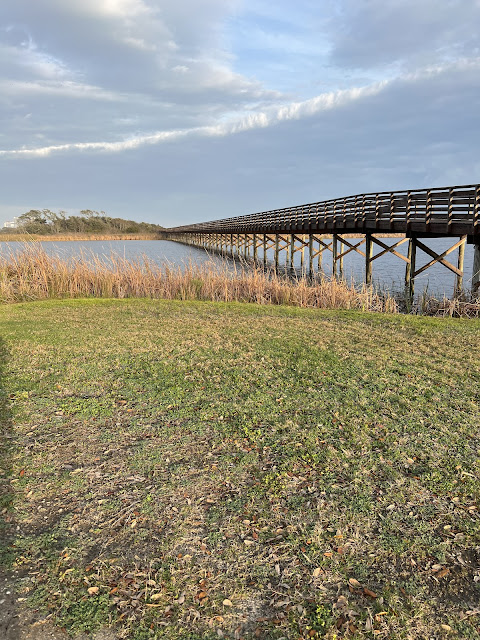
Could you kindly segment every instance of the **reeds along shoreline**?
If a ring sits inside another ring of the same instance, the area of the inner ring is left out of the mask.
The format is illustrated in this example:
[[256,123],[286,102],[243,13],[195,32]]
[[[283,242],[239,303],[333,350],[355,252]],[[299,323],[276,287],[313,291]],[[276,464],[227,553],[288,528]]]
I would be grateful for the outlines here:
[[[394,313],[402,311],[402,304],[391,295],[366,286],[358,287],[344,281],[323,277],[313,280],[304,277],[292,279],[246,265],[239,267],[226,262],[222,266],[212,262],[200,265],[192,263],[185,265],[158,264],[145,257],[136,261],[128,260],[115,254],[101,258],[90,253],[68,259],[49,255],[37,244],[24,246],[20,252],[0,257],[0,303],[11,303],[49,299],[93,297],[102,298],[141,298],[241,302],[327,309],[350,309]],[[432,315],[479,315],[480,304],[476,302],[446,301],[441,302],[430,299],[425,310]]]
[[158,234],[137,234],[133,233],[117,234],[80,233],[64,234],[28,235],[30,234],[14,234],[0,233],[0,242],[20,242],[22,243],[41,242],[86,241],[101,241],[124,240],[159,240]]

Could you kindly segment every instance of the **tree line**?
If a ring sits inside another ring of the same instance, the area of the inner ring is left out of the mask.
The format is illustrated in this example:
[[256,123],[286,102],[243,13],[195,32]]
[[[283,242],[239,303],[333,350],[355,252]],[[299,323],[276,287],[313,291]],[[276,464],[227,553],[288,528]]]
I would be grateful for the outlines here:
[[3,230],[9,233],[47,234],[72,233],[132,234],[157,233],[164,228],[159,225],[149,223],[110,217],[106,215],[104,211],[96,211],[87,209],[83,210],[77,215],[69,215],[64,211],[54,212],[48,209],[36,210],[32,209],[18,217],[18,223],[15,229],[10,228]]

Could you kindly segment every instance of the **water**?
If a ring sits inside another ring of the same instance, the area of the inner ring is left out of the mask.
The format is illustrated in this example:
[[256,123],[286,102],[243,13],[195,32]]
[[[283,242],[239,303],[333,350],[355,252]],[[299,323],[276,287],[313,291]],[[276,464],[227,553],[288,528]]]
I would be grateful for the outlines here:
[[[74,241],[58,242],[52,241],[39,243],[48,255],[53,255],[65,258],[93,255],[102,258],[107,258],[113,254],[129,260],[141,260],[144,256],[159,264],[167,262],[174,266],[191,263],[201,265],[212,261],[216,264],[226,264],[220,256],[210,255],[203,249],[163,240],[133,240],[127,241],[117,240],[115,241]],[[406,262],[388,252],[373,262],[373,282],[381,288],[394,292],[403,290]],[[416,293],[420,294],[426,291],[434,296],[453,295],[456,275],[441,264],[436,264],[415,278]],[[360,283],[364,280],[365,264],[364,257],[352,250],[344,259],[344,276],[348,279]],[[456,243],[457,238],[435,238],[421,241],[437,253],[441,253]],[[464,288],[470,290],[473,264],[473,245],[466,245]],[[5,255],[17,252],[23,248],[21,243],[0,242],[0,254]],[[322,267],[327,275],[332,274],[332,253],[326,250],[323,254]],[[432,258],[417,248],[417,269],[429,262]],[[458,249],[445,258],[456,267],[457,261]],[[406,242],[395,250],[406,257],[408,243]],[[385,245],[392,246],[398,239],[396,238],[380,238]],[[300,269],[300,252],[296,252],[294,264],[298,273]],[[280,252],[280,265],[285,264],[285,251]],[[308,268],[308,248],[305,248],[305,268]],[[268,250],[267,255],[268,260],[273,261],[273,250]],[[350,244],[357,244],[358,239],[348,238]],[[374,256],[383,250],[375,245]],[[259,258],[263,261],[263,254],[259,249]],[[365,243],[358,248],[365,251]]]

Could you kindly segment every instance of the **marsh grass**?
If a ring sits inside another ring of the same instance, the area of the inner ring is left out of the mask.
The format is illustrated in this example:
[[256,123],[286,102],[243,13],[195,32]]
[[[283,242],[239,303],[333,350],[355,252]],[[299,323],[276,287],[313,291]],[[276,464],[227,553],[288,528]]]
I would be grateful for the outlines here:
[[36,235],[24,233],[6,233],[0,232],[0,242],[41,242],[86,241],[101,241],[124,240],[154,240],[158,239],[158,234],[137,234],[133,233],[115,234],[81,233],[63,234],[47,234],[43,235],[37,234]]
[[307,308],[355,310],[391,313],[408,312],[416,314],[449,317],[480,317],[480,298],[475,299],[465,293],[452,299],[444,297],[439,299],[424,292],[412,306],[407,304],[402,294],[383,291],[377,287],[361,285],[324,275],[318,275],[313,279],[306,276],[278,273],[244,262],[216,258],[201,264],[192,262],[177,264],[166,262],[159,264],[146,256],[136,260],[123,257],[115,253],[99,256],[86,250],[76,257],[51,256],[34,241],[23,245],[21,251],[0,256],[0,303],[13,303],[49,299],[80,298],[135,298],[195,300],[202,301],[255,303],[261,305],[283,305]]
[[290,278],[247,265],[240,265],[217,261],[199,265],[192,263],[177,265],[166,263],[160,265],[144,256],[141,260],[128,260],[116,254],[101,257],[85,252],[79,257],[66,258],[48,255],[42,248],[35,245],[25,245],[21,252],[0,258],[0,302],[9,303],[56,298],[96,297],[101,298],[141,298],[239,302],[333,309],[354,309],[395,313],[399,309],[394,297],[369,287],[357,287],[346,282],[325,277],[312,281],[305,277]]
[[461,318],[459,317],[476,318],[480,317],[480,297],[473,297],[463,292],[462,294],[453,298],[449,298],[445,297],[438,299],[433,296],[424,296],[420,302],[419,307],[420,312],[424,315]]

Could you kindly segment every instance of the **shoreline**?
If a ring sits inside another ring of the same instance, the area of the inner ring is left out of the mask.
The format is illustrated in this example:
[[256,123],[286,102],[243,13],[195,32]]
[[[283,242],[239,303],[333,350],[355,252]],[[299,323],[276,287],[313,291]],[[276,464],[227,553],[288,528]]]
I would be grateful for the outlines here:
[[121,240],[160,240],[157,234],[73,234],[51,235],[7,234],[4,235],[0,234],[0,242],[38,242],[55,241],[59,242],[74,241],[98,241]]

